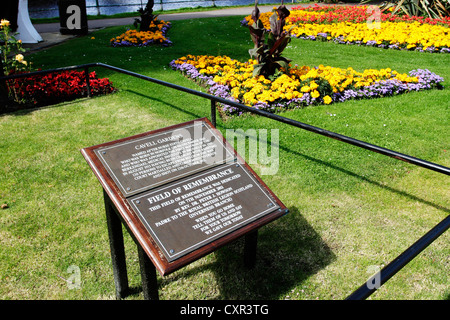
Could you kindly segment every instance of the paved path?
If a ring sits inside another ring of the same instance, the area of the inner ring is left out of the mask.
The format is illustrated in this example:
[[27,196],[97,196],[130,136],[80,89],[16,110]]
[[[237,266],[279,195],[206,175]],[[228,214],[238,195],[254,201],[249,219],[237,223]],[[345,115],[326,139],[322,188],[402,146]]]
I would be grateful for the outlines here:
[[[183,20],[201,18],[221,17],[226,16],[243,16],[251,14],[253,7],[234,7],[232,8],[228,8],[208,11],[180,13],[164,14],[160,14],[157,18],[168,21]],[[73,35],[63,35],[59,33],[60,23],[45,23],[43,24],[34,24],[34,27],[44,40],[42,42],[35,44],[24,44],[23,46],[32,52],[33,51],[41,50],[60,43],[74,37]],[[102,19],[94,20],[88,20],[88,27],[90,31],[107,27],[125,25],[132,25],[138,16],[134,17]],[[266,12],[271,11],[274,6],[258,6],[261,12]],[[289,9],[302,4],[297,4],[293,5],[286,5]]]
[[[199,18],[206,18],[228,16],[250,15],[253,9],[252,7],[235,7],[233,8],[229,8],[207,11],[179,13],[165,14],[160,14],[158,18],[166,21],[183,20]],[[128,25],[133,24],[135,18],[139,18],[137,14],[136,17],[117,18],[92,20],[88,20],[88,25],[89,29],[96,29],[106,27],[122,25]],[[34,26],[39,33],[54,32],[59,32],[59,23],[48,23],[46,24],[35,24]],[[271,11],[274,6],[259,6],[260,12],[266,12]],[[295,5],[285,5],[289,8],[301,5],[300,3]]]

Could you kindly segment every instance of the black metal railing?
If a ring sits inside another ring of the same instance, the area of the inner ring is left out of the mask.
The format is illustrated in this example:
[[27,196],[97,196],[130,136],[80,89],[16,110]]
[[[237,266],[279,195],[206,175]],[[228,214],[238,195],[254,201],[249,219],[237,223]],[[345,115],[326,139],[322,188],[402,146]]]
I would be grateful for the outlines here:
[[406,250],[394,260],[370,278],[366,283],[362,285],[349,296],[348,296],[346,300],[362,300],[367,298],[381,286],[399,271],[409,262],[413,259],[449,228],[450,224],[450,215],[449,215]]
[[[283,123],[315,133],[337,140],[400,160],[431,170],[450,176],[450,168],[375,145],[317,127],[294,120],[262,110],[254,108],[229,100],[164,81],[113,66],[101,63],[90,63],[81,65],[38,71],[25,74],[19,74],[2,77],[0,77],[0,81],[56,72],[79,69],[84,69],[86,77],[87,91],[87,96],[90,96],[89,79],[89,68],[100,67],[118,72],[190,94],[202,97],[211,101],[211,121],[216,127],[216,119],[217,103],[228,105]],[[347,300],[359,300],[368,298],[379,286],[370,286],[366,285],[376,276],[380,286],[392,277],[450,227],[450,214],[395,259],[370,279],[347,298]]]

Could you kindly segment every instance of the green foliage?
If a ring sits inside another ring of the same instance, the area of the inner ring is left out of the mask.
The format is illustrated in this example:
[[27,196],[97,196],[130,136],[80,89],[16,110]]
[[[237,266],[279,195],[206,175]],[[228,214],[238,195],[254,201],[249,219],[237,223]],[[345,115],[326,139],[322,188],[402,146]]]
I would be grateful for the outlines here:
[[5,76],[11,72],[29,71],[30,67],[27,61],[24,60],[24,56],[21,54],[26,51],[23,49],[21,40],[17,40],[14,34],[11,33],[10,24],[8,20],[1,19],[0,28],[0,43],[2,43],[0,46],[1,59],[1,63],[3,68],[2,72]]
[[[2,19],[0,23],[0,76],[7,75],[19,72],[28,72],[31,68],[31,64],[27,62],[22,54],[26,51],[22,46],[22,41],[16,39],[10,28],[10,23],[8,20]],[[15,86],[11,86],[10,82],[0,82],[0,108],[9,103],[9,96],[15,99],[16,97],[16,90]]]
[[405,14],[409,16],[423,16],[431,18],[442,18],[450,16],[450,0],[390,0],[380,6],[383,9],[388,9],[393,8],[393,13]]

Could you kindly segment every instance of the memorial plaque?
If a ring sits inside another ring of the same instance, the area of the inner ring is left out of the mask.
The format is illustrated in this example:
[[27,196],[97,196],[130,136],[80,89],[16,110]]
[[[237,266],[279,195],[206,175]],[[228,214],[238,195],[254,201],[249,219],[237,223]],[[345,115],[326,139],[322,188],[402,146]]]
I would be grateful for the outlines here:
[[234,155],[225,146],[222,140],[205,121],[197,121],[187,125],[170,130],[130,140],[97,149],[96,153],[123,194],[127,197],[179,178],[207,169],[234,159]]
[[201,173],[195,174],[187,179],[166,185],[133,197],[128,200],[135,210],[146,227],[160,247],[168,260],[172,261],[224,235],[253,221],[266,214],[279,209],[279,207],[273,198],[266,192],[255,178],[246,170],[245,166],[235,163],[231,163]]
[[253,231],[287,213],[287,209],[228,143],[206,117],[197,120],[82,149],[82,153],[103,187],[106,200],[113,205],[122,221],[162,275],[170,273],[232,241]]

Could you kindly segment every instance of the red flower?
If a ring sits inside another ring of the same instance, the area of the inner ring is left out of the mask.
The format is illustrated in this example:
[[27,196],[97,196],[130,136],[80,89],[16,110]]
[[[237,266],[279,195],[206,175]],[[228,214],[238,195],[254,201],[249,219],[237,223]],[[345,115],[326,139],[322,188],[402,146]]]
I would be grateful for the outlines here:
[[[60,73],[51,73],[43,76],[37,75],[24,78],[20,78],[8,81],[8,88],[10,94],[16,101],[26,103],[38,105],[46,105],[87,96],[86,87],[85,73],[77,71],[64,71]],[[96,95],[110,93],[115,91],[115,90],[108,78],[99,79],[94,71],[89,74],[90,95]]]

